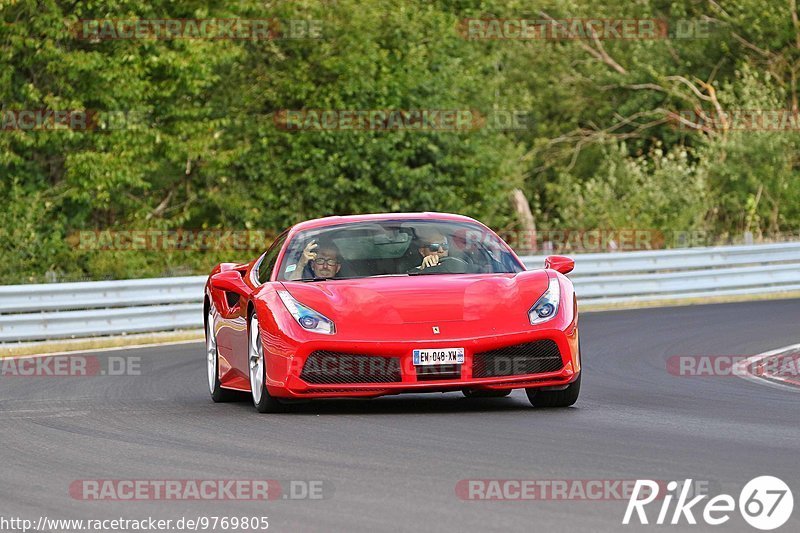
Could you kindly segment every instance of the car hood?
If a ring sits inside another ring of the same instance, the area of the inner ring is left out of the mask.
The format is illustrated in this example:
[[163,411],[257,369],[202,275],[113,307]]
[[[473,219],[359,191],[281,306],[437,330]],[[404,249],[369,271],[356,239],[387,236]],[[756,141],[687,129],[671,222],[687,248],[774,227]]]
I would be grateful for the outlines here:
[[526,323],[528,310],[547,289],[549,277],[543,269],[513,274],[489,274],[431,275],[369,278],[312,282],[283,283],[295,299],[332,319],[337,324],[337,332],[357,327],[362,329],[371,325],[384,325],[451,322],[455,321],[478,322],[489,320],[496,322],[498,318],[507,317],[513,322]]

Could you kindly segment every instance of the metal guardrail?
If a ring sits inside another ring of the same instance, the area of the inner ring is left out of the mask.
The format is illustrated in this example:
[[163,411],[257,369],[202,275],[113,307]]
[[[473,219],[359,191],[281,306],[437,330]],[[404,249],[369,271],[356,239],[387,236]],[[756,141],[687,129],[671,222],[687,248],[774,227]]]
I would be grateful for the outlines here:
[[[575,255],[576,268],[569,276],[573,282],[581,305],[598,305],[701,298],[719,296],[750,295],[793,291],[800,290],[800,243],[773,244],[696,248],[667,250]],[[542,266],[545,256],[527,256],[522,258],[528,268]]]
[[0,286],[0,342],[40,340],[196,328],[202,328],[202,300],[206,276],[180,277],[111,281]]
[[[800,243],[775,244],[574,255],[577,267],[570,275],[582,305],[624,304],[645,301],[692,299],[716,296],[750,295],[800,290]],[[0,342],[39,340],[195,328],[202,327],[202,301],[205,276],[33,285],[0,286]],[[545,256],[524,256],[523,261],[529,269],[543,266]]]

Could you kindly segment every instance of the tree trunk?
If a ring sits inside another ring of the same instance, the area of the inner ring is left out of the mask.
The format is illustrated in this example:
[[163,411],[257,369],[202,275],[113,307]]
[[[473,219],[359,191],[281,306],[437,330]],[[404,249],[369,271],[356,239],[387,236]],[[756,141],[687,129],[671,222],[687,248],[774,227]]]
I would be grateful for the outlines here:
[[521,226],[522,232],[520,238],[516,239],[517,247],[517,252],[521,254],[529,254],[537,251],[537,245],[535,221],[531,211],[529,203],[523,191],[516,187],[512,192],[511,197],[512,203]]

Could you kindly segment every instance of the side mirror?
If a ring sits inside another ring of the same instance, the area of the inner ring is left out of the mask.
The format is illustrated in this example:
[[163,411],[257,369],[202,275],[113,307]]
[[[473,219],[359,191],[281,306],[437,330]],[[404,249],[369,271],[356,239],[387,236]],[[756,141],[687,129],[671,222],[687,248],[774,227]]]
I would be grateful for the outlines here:
[[545,258],[545,268],[553,269],[563,274],[567,274],[573,270],[575,266],[574,260],[566,256],[552,255]]
[[228,292],[232,292],[242,296],[248,296],[250,292],[249,288],[244,282],[239,272],[234,270],[228,270],[230,271],[219,272],[211,277],[210,282],[212,289]]

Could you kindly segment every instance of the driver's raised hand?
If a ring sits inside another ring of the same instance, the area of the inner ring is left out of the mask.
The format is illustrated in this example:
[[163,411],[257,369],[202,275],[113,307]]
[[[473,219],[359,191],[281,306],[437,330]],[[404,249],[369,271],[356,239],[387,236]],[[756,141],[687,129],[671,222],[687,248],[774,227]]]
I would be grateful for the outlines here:
[[427,267],[431,267],[435,266],[439,264],[439,254],[432,254],[424,257],[421,265],[419,269],[424,269]]

